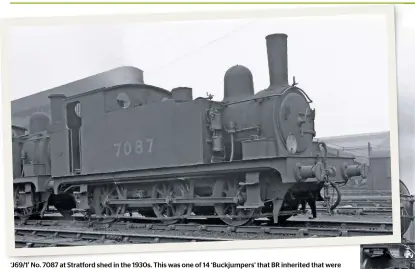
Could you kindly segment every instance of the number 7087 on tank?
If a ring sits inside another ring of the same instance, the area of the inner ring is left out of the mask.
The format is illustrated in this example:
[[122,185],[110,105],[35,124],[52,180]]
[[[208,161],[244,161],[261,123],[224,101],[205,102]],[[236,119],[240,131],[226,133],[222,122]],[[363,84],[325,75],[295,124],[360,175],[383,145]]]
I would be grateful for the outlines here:
[[284,33],[266,36],[270,82],[270,87],[255,93],[252,74],[248,68],[238,65],[231,67],[224,75],[224,97],[222,101],[213,101],[211,96],[193,99],[192,89],[184,87],[175,88],[170,91],[143,83],[128,83],[97,89],[69,97],[59,94],[50,95],[51,114],[36,113],[31,117],[28,133],[17,135],[13,138],[15,212],[20,215],[43,214],[49,205],[54,205],[63,215],[68,215],[75,210],[99,216],[117,217],[129,213],[137,212],[143,216],[168,223],[174,223],[196,215],[211,218],[219,218],[228,225],[243,225],[253,218],[265,216],[277,224],[298,213],[298,205],[305,200],[314,205],[316,200],[328,199],[319,194],[322,190],[336,183],[345,183],[353,176],[366,177],[367,165],[355,163],[353,158],[327,155],[327,145],[314,141],[316,133],[314,126],[316,112],[310,106],[311,100],[304,90],[295,83],[288,85],[287,54],[287,37]]
[[129,141],[119,142],[114,144],[114,148],[116,149],[116,156],[119,157],[121,153],[121,155],[129,156],[131,154],[137,154],[150,153],[151,155],[152,150],[153,140],[152,138],[148,138],[150,139],[140,140],[140,139],[135,141],[134,143],[130,143]]

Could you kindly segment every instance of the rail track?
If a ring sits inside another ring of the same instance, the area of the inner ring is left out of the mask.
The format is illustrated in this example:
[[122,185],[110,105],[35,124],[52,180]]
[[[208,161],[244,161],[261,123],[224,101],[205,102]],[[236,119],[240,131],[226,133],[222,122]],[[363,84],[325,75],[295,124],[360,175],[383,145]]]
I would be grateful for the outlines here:
[[[15,243],[17,247],[79,246],[95,244],[99,245],[112,244],[138,244],[143,243],[148,244],[157,243],[219,241],[259,239],[301,238],[314,237],[330,237],[392,235],[392,223],[388,221],[336,220],[289,220],[277,226],[271,226],[265,219],[258,219],[252,222],[252,226],[243,226],[235,227],[219,224],[216,218],[207,219],[200,217],[191,217],[187,223],[168,225],[141,216],[121,216],[106,218],[91,216],[88,220],[81,214],[75,214],[69,219],[62,216],[52,207],[43,218],[21,220],[15,217]],[[378,195],[366,196],[350,195],[343,198],[341,204],[333,212],[342,219],[341,215],[355,215],[390,214],[392,210],[390,197]],[[317,210],[324,213],[327,209],[319,203]]]
[[190,242],[265,239],[332,237],[363,236],[388,235],[392,234],[392,224],[388,222],[375,222],[349,221],[345,222],[327,221],[287,221],[284,225],[270,226],[264,222],[259,226],[244,226],[234,227],[225,225],[209,224],[210,220],[202,219],[192,223],[170,225],[138,222],[141,220],[124,218],[122,222],[112,222],[108,219],[82,220],[77,219],[67,220],[57,216],[51,216],[41,220],[29,220],[15,225],[15,239],[16,247],[76,246],[95,244],[103,245],[108,244],[160,243],[171,242]]
[[[363,198],[356,200],[358,199],[350,199],[343,197],[342,198],[340,204],[341,205],[346,205],[355,204],[361,206],[374,206],[378,205],[383,206],[390,206],[392,203],[391,197],[390,197],[383,199],[373,199]],[[323,203],[321,202],[317,202],[317,205],[322,206],[323,206]]]
[[159,223],[146,223],[144,219],[133,217],[120,217],[121,222],[114,222],[113,219],[97,218],[92,218],[95,220],[86,220],[81,216],[75,216],[71,221],[60,216],[49,216],[38,220],[27,220],[21,223],[17,222],[17,225],[27,226],[74,227],[88,227],[127,228],[161,230],[186,230],[190,231],[201,230],[208,230],[218,232],[225,232],[230,231],[240,233],[248,233],[257,232],[258,227],[264,230],[272,229],[277,230],[280,228],[294,228],[298,230],[299,228],[318,229],[322,228],[335,229],[351,229],[358,230],[360,229],[378,231],[388,231],[392,232],[392,223],[384,221],[355,221],[299,220],[289,220],[284,223],[278,225],[278,227],[270,226],[267,220],[259,219],[255,221],[256,226],[243,226],[235,227],[224,225],[215,224],[210,219],[195,219],[191,222],[186,224],[176,224],[170,225]]
[[[360,202],[352,201],[344,201],[342,200],[339,205],[339,207],[346,206],[350,206],[350,205],[354,206],[365,207],[390,207],[392,206],[392,202],[390,201],[358,201]],[[324,207],[322,203],[321,204],[317,204],[318,207]]]
[[339,189],[344,196],[362,195],[367,196],[391,196],[391,191],[389,190],[379,190],[361,189],[358,188],[354,189],[353,187],[353,189],[341,187]]
[[101,245],[109,244],[113,245],[115,244],[162,243],[185,242],[228,241],[233,239],[212,238],[204,236],[192,236],[160,234],[143,233],[120,231],[95,231],[91,229],[87,230],[77,230],[65,228],[49,227],[15,227],[15,245],[20,248],[23,247],[42,247],[77,246],[81,246],[94,244]]
[[[365,207],[353,206],[351,207],[339,207],[334,210],[335,215],[336,214],[343,215],[391,215],[392,213],[392,207]],[[317,209],[317,211],[326,211],[328,210],[321,209]]]
[[[355,215],[372,214],[392,214],[392,207],[391,203],[382,201],[364,201],[360,202],[352,201],[346,201],[339,204],[339,206],[335,209],[333,213],[338,214],[347,214],[347,215],[351,214]],[[327,212],[327,208],[321,204],[317,204],[317,212]],[[48,211],[49,214],[61,214],[54,208]],[[300,211],[297,213],[301,213]]]

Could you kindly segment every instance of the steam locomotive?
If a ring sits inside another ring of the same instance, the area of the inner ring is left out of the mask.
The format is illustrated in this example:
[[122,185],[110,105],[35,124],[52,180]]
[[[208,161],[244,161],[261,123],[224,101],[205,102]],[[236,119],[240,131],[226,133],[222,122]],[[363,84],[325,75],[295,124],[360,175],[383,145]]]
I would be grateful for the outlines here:
[[310,108],[311,98],[294,83],[289,86],[287,64],[287,34],[273,34],[266,37],[270,82],[270,87],[255,94],[252,74],[247,67],[236,65],[227,70],[224,77],[224,97],[222,101],[213,101],[211,96],[193,99],[192,88],[183,87],[167,90],[147,84],[124,84],[91,90],[84,93],[68,97],[61,94],[50,95],[50,115],[38,112],[31,116],[27,134],[13,126],[13,166],[15,213],[21,217],[44,213],[51,204],[66,217],[76,210],[103,217],[115,217],[137,212],[144,217],[169,223],[173,223],[196,216],[221,219],[227,225],[242,226],[255,217],[267,217],[275,223],[281,222],[298,213],[298,206],[303,201],[330,200],[327,188],[335,183],[344,183],[354,176],[366,177],[368,168],[365,164],[355,163],[351,157],[328,157],[326,144],[313,141],[316,134],[314,127],[315,110]]
[[401,205],[401,229],[402,243],[398,244],[389,244],[363,245],[361,248],[361,269],[385,269],[389,268],[400,269],[415,269],[415,242],[414,238],[405,238],[405,235],[414,219],[414,204],[415,200],[404,183],[400,180],[400,193],[401,197],[400,201]]

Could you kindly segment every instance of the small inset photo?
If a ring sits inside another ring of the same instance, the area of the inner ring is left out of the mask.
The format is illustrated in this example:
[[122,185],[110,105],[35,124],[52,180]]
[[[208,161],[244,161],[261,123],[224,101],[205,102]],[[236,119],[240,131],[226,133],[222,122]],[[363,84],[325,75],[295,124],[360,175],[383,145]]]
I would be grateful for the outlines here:
[[414,217],[414,205],[415,199],[403,181],[400,181],[401,225],[401,231],[402,239],[401,243],[393,244],[385,244],[363,245],[361,247],[361,269],[387,269],[391,268],[408,269],[415,269],[415,228],[413,223]]

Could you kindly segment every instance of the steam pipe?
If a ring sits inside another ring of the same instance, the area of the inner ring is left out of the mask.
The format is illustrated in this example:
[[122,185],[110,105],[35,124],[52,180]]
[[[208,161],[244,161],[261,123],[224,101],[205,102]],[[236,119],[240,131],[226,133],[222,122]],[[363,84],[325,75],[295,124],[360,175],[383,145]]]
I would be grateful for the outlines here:
[[234,140],[234,134],[232,133],[230,134],[231,140],[231,151],[230,160],[228,161],[232,162],[234,158],[234,143],[235,145]]

